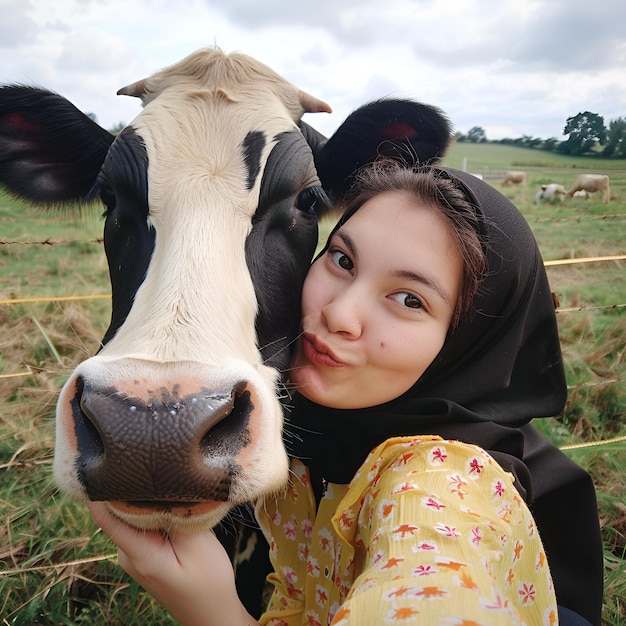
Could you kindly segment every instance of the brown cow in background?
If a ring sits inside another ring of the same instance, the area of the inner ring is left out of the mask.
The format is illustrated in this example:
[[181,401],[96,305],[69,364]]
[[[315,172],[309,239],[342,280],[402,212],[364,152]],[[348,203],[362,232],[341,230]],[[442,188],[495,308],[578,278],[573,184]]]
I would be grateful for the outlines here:
[[503,186],[516,185],[526,185],[526,173],[522,171],[510,171],[505,173],[506,174],[504,179],[502,183]]
[[595,174],[580,174],[573,187],[568,192],[568,196],[569,198],[573,197],[576,192],[584,191],[591,195],[592,194],[598,192],[602,194],[603,201],[606,205],[610,199],[610,189],[609,178],[607,175]]

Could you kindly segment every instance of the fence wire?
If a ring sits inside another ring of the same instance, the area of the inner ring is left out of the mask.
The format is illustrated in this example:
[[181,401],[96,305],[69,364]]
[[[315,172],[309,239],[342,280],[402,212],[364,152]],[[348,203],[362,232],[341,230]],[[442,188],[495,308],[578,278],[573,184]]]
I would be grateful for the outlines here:
[[34,241],[6,240],[0,240],[0,245],[30,246],[39,245],[43,246],[66,245],[72,245],[88,243],[94,243],[101,244],[105,241],[101,236],[100,238],[77,240],[55,240],[49,239]]

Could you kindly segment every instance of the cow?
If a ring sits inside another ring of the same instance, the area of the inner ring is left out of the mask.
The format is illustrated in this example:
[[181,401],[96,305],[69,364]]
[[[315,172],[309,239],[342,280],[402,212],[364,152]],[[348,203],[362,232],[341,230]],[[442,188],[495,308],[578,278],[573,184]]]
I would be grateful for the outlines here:
[[606,205],[610,199],[610,189],[609,178],[607,175],[595,174],[581,174],[578,177],[573,186],[567,193],[568,197],[572,198],[577,191],[585,191],[590,195],[597,192],[601,193],[603,201]]
[[540,185],[541,189],[535,194],[534,203],[538,204],[542,201],[552,202],[561,201],[567,195],[567,191],[564,186],[554,183]]
[[508,171],[506,173],[501,186],[520,185],[526,185],[526,173],[522,171]]
[[330,112],[328,104],[304,92],[261,63],[245,55],[208,47],[117,92],[141,99],[142,111],[115,137],[57,93],[20,84],[0,87],[0,184],[17,196],[42,205],[70,205],[99,199],[105,206],[104,238],[112,291],[112,316],[98,352],[76,367],[63,387],[57,405],[54,474],[59,487],[77,499],[102,500],[121,521],[137,528],[184,532],[217,525],[232,508],[285,488],[289,463],[283,437],[284,372],[288,369],[292,344],[299,331],[301,287],[317,243],[317,223],[349,187],[358,168],[382,155],[405,159],[409,156],[425,164],[442,157],[450,141],[450,123],[438,108],[408,100],[384,99],[365,104],[350,114],[329,139],[301,120],[304,112]]

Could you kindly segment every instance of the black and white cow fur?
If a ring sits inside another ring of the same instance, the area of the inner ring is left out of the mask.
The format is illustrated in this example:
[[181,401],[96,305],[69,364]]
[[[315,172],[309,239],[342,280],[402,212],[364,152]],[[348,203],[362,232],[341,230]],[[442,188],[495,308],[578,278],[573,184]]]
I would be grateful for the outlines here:
[[220,49],[206,49],[118,92],[142,98],[143,111],[115,138],[59,95],[40,89],[10,84],[0,89],[0,183],[17,196],[46,205],[65,205],[100,198],[106,207],[104,233],[112,290],[112,317],[99,352],[77,367],[66,382],[58,402],[54,474],[60,487],[75,497],[106,501],[116,516],[135,527],[181,532],[217,525],[232,507],[284,487],[288,463],[282,436],[281,377],[288,367],[291,345],[299,330],[300,289],[317,242],[317,220],[346,189],[355,170],[383,153],[410,156],[425,162],[437,159],[446,149],[450,134],[448,122],[438,109],[409,101],[383,99],[354,111],[329,140],[300,120],[304,112],[331,111],[327,104],[301,91],[259,62],[240,54],[225,55]]

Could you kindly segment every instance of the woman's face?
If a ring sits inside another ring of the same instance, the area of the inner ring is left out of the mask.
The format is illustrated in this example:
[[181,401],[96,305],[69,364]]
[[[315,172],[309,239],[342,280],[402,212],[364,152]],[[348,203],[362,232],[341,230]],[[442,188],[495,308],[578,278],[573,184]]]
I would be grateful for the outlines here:
[[420,204],[406,192],[390,191],[378,195],[364,204],[333,236],[326,252],[312,265],[304,284],[302,305],[303,333],[298,341],[292,365],[291,378],[300,393],[316,403],[333,408],[362,408],[377,405],[395,398],[409,389],[421,376],[443,346],[460,291],[463,261],[448,224],[433,206]]

